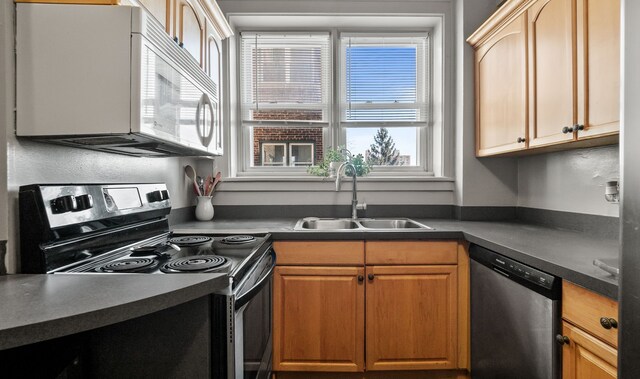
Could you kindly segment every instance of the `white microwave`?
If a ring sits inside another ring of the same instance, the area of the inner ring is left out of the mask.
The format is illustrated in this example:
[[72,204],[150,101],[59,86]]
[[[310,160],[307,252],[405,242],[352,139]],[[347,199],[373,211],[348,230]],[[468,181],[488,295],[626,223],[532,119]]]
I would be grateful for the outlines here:
[[65,145],[136,156],[214,156],[223,154],[223,140],[220,116],[219,88],[190,55],[167,35],[162,25],[138,7],[124,6],[69,5],[49,4],[28,4],[18,3],[17,7],[16,56],[16,134],[20,137],[27,137]]

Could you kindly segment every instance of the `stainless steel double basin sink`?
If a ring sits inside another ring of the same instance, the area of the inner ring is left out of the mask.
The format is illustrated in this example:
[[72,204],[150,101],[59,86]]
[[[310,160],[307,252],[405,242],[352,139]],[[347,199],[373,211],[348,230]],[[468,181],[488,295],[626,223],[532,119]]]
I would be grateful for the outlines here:
[[424,229],[428,230],[433,229],[408,218],[386,218],[382,219],[364,218],[360,219],[342,218],[321,218],[309,217],[298,220],[293,230],[312,230],[335,231],[355,231],[378,230],[389,230]]

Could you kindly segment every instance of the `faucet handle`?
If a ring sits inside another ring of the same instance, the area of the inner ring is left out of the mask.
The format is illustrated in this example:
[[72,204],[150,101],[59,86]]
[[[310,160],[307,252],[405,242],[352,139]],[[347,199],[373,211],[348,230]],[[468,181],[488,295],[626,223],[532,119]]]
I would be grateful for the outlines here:
[[356,207],[357,210],[365,210],[367,209],[367,205],[366,202],[361,203],[363,204],[357,204]]

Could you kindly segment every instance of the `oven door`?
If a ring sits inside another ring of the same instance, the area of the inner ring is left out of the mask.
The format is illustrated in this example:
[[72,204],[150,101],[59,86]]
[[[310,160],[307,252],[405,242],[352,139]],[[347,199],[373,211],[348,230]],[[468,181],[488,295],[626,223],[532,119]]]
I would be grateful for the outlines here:
[[244,282],[238,289],[235,301],[234,353],[234,379],[266,379],[270,377],[272,356],[272,308],[273,274],[276,261],[274,252],[271,248],[258,262],[255,268]]

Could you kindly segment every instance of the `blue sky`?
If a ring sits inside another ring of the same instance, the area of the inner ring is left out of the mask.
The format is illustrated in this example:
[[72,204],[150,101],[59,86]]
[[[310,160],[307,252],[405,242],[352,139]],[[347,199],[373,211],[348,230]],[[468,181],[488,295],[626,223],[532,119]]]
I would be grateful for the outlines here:
[[[416,47],[407,47],[353,46],[347,48],[347,70],[346,74],[347,92],[347,101],[354,103],[412,103],[416,102]],[[416,128],[406,127],[401,128],[387,128],[401,154],[411,155],[411,164],[415,166],[417,155],[417,137]],[[374,141],[373,138],[378,128],[352,128],[347,130],[347,148],[355,154],[365,152]],[[366,112],[350,112],[347,117],[352,120],[378,119],[382,118],[415,120],[415,114],[413,110],[407,110],[391,115],[389,111],[380,110]]]

